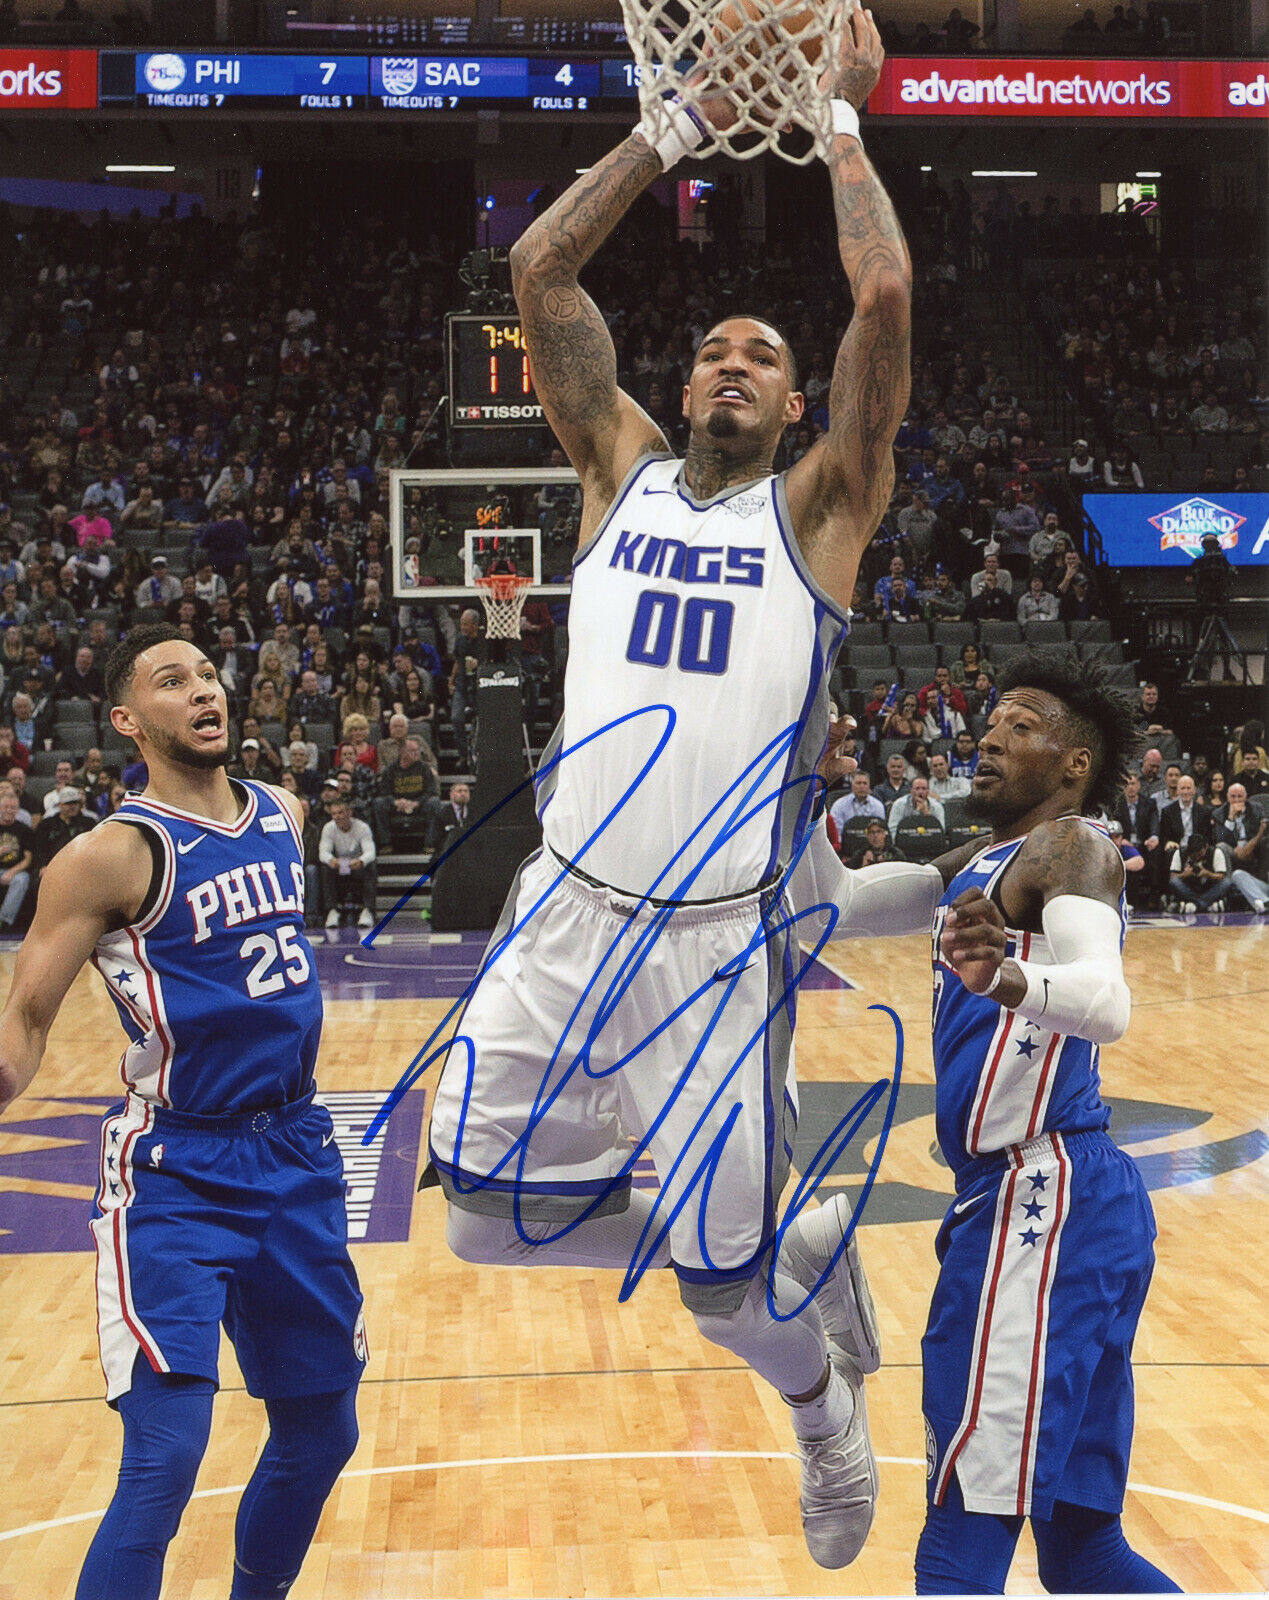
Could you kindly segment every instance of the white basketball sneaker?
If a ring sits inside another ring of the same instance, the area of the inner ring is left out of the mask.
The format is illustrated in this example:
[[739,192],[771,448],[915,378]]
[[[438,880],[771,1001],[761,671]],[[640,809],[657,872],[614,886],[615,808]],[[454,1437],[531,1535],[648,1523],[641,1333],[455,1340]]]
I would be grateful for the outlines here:
[[808,1291],[825,1278],[815,1297],[830,1345],[831,1383],[846,1385],[851,1399],[850,1421],[826,1439],[797,1439],[802,1465],[801,1514],[808,1548],[816,1563],[831,1570],[849,1565],[861,1551],[873,1522],[879,1482],[868,1426],[863,1377],[880,1366],[879,1329],[854,1233],[843,1249],[843,1241],[851,1215],[849,1197],[841,1193],[816,1210],[802,1212],[786,1234],[779,1255],[779,1267]]
[[870,1441],[862,1375],[834,1356],[829,1386],[840,1385],[848,1389],[851,1403],[850,1421],[838,1431],[823,1439],[796,1438],[801,1461],[800,1511],[808,1550],[818,1565],[831,1570],[848,1566],[861,1552],[873,1522],[878,1488],[877,1468]]
[[[857,1229],[843,1250],[842,1243],[851,1220],[850,1196],[840,1192],[817,1209],[802,1211],[784,1235],[777,1265],[805,1289],[812,1290],[823,1277],[824,1281],[815,1296],[833,1356],[863,1375],[877,1371],[880,1365],[879,1330],[874,1306],[859,1254]],[[826,1270],[836,1254],[837,1258],[831,1271]]]

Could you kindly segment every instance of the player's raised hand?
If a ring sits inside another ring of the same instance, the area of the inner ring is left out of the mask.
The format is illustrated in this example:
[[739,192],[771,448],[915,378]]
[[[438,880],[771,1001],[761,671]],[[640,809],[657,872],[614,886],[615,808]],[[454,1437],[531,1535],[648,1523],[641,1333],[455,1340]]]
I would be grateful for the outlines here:
[[871,10],[856,8],[847,21],[836,60],[830,63],[818,81],[818,88],[826,97],[845,99],[858,110],[863,107],[869,95],[879,80],[885,57],[884,47]]
[[941,942],[943,957],[957,972],[965,986],[974,993],[983,994],[989,988],[1005,958],[1006,946],[1004,917],[998,907],[978,888],[965,890],[954,902],[946,920]]
[[722,75],[717,75],[710,59],[716,52],[712,42],[707,41],[701,53],[702,66],[687,79],[687,86],[697,91],[694,102],[697,112],[710,128],[719,132],[726,132],[740,120],[733,96],[733,91]]
[[830,719],[828,739],[824,753],[817,767],[817,773],[827,787],[852,774],[857,768],[858,764],[854,757],[844,754],[842,748],[846,740],[855,733],[856,720],[846,713],[839,717]]

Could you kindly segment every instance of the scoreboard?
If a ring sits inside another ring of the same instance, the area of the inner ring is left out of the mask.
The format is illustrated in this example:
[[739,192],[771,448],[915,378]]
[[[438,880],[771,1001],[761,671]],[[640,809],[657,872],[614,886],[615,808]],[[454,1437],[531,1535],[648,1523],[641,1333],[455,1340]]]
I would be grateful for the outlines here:
[[449,418],[453,428],[475,428],[539,426],[545,424],[544,412],[533,391],[527,346],[519,317],[513,313],[457,313],[446,317],[446,342],[448,366]]
[[557,111],[585,111],[598,108],[601,79],[600,62],[518,57],[407,56],[370,58],[372,103],[376,109],[437,110],[502,106],[511,101],[534,110]]
[[101,51],[100,106],[167,111],[177,110],[378,111],[439,112],[487,109],[549,113],[581,113],[631,109],[638,93],[637,70],[630,61],[516,56],[468,56],[450,55],[367,56],[332,53],[321,56],[250,53]]
[[[630,114],[641,89],[641,68],[629,57],[436,54],[370,55],[165,50],[30,50],[0,49],[0,104],[4,112],[98,108],[166,112],[266,111],[340,116],[349,112],[456,114],[489,108],[520,115]],[[870,115],[899,118],[1138,119],[1153,121],[1251,119],[1269,121],[1269,83],[1261,59],[1041,59],[937,56],[889,59],[866,107]]]
[[269,108],[335,110],[365,108],[367,83],[364,58],[331,56],[324,59],[308,56],[280,55],[200,55],[180,53],[159,53],[135,56],[133,89],[137,105],[145,107],[262,109]]

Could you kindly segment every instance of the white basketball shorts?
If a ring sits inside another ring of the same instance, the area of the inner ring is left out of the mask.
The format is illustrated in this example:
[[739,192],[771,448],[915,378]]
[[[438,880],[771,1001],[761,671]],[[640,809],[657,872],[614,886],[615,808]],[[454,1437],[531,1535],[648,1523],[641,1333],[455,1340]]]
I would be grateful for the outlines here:
[[788,1175],[796,1117],[793,1035],[797,949],[784,926],[785,911],[776,890],[703,906],[659,908],[582,881],[543,849],[521,868],[450,1047],[434,1101],[430,1139],[432,1160],[450,1203],[473,1211],[555,1224],[553,1238],[578,1220],[626,1210],[635,1160],[650,1154],[660,1181],[660,1198],[645,1240],[646,1254],[666,1229],[684,1303],[696,1311],[728,1311],[739,1306],[773,1239],[778,1199]]

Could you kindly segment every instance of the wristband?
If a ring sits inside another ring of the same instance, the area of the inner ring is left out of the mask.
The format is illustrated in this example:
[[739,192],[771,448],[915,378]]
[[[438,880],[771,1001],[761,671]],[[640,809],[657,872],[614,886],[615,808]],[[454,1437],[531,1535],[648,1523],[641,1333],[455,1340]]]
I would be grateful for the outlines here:
[[667,101],[664,108],[666,124],[658,136],[642,122],[632,131],[645,140],[660,160],[664,172],[668,171],[685,155],[697,153],[709,142],[712,136],[708,125],[698,113],[678,99]]
[[1000,985],[1003,978],[1003,962],[1002,962],[986,990],[982,991],[982,997],[987,997],[993,994]]
[[832,131],[834,135],[845,135],[861,142],[859,115],[855,107],[845,99],[833,98],[830,103]]

